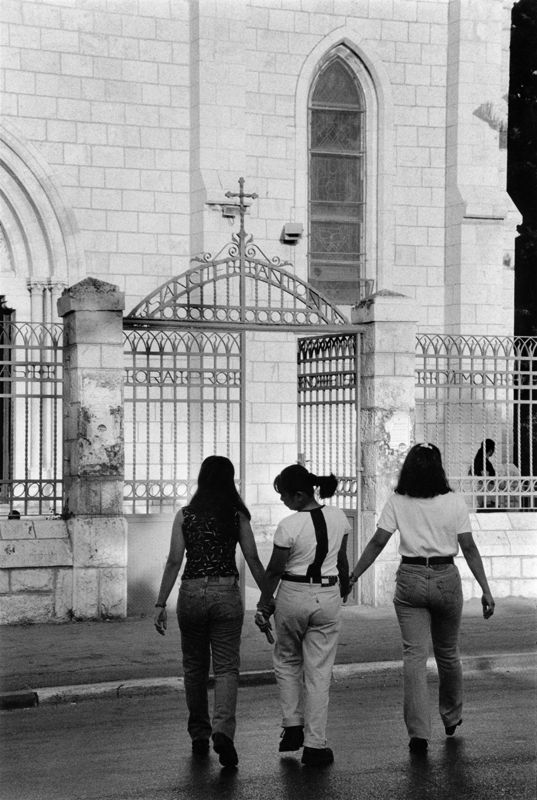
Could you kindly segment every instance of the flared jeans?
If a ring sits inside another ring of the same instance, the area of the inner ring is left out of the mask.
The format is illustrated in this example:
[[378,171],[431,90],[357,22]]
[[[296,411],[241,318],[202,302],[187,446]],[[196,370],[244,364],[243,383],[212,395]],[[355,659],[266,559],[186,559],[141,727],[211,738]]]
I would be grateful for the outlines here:
[[339,586],[323,587],[318,584],[294,583],[282,580],[276,597],[275,624],[277,639],[273,657],[275,674],[279,690],[283,727],[304,725],[304,744],[308,747],[320,749],[326,747],[326,730],[330,687],[339,634],[341,601]]
[[430,739],[431,727],[426,665],[429,649],[429,641],[432,637],[433,650],[438,670],[439,686],[439,712],[445,728],[456,724],[462,717],[463,686],[458,641],[463,602],[460,576],[457,568],[454,564],[426,566],[410,564],[401,564],[397,573],[394,604],[402,636],[404,683],[404,720],[410,737]]
[[[188,731],[192,739],[208,739],[213,733],[221,732],[233,740],[236,726],[236,708],[239,678],[241,632],[244,614],[238,582],[235,577],[208,577],[182,580],[178,602],[178,618],[181,637],[185,693],[188,712]],[[208,686],[211,655],[214,675],[214,709],[211,723],[209,711]]]

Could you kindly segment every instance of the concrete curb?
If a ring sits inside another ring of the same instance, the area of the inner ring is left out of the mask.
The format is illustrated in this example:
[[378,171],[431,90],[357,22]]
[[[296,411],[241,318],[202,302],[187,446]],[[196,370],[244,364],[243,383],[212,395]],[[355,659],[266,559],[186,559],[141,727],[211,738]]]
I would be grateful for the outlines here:
[[[81,702],[92,699],[120,698],[184,692],[184,682],[182,677],[159,677],[121,681],[112,681],[88,684],[51,687],[0,694],[0,709],[9,710],[34,707],[38,705],[52,705]],[[533,669],[537,666],[537,652],[520,653],[486,654],[463,658],[462,660],[465,677],[474,677],[486,671],[511,672]],[[333,676],[335,681],[358,677],[377,676],[402,676],[402,661],[397,661],[338,664],[333,667]],[[276,683],[273,670],[243,671],[240,676],[240,686],[258,686]],[[432,675],[436,674],[436,666],[434,658],[429,658],[427,664],[428,673]]]

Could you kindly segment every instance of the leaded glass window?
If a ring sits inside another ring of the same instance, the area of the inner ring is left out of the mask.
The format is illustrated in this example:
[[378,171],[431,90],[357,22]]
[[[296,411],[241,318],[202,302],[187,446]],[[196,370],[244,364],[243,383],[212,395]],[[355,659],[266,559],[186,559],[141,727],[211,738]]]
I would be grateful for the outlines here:
[[365,262],[364,245],[364,106],[361,89],[353,73],[342,59],[337,58],[331,61],[320,73],[313,88],[310,103],[309,213],[310,238],[309,281],[335,302],[350,304],[359,300],[359,284]]

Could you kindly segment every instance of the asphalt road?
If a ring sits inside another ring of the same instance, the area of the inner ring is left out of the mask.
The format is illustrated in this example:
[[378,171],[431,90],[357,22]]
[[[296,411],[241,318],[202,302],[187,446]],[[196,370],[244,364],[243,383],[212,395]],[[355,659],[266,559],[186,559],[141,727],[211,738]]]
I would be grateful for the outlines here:
[[[525,669],[467,675],[464,723],[453,739],[446,739],[439,719],[435,717],[433,736],[427,758],[410,757],[402,719],[401,686],[391,678],[384,682],[371,676],[343,680],[334,684],[331,697],[329,741],[335,752],[336,764],[322,771],[301,767],[298,754],[281,758],[277,751],[280,730],[277,692],[275,686],[249,687],[240,690],[239,723],[236,742],[240,760],[238,770],[222,770],[214,753],[203,762],[193,761],[185,727],[184,697],[172,695],[94,701],[0,713],[1,738],[0,797],[4,800],[204,800],[218,797],[222,800],[455,800],[536,800],[536,697],[534,672]],[[431,684],[433,708],[435,686]]]

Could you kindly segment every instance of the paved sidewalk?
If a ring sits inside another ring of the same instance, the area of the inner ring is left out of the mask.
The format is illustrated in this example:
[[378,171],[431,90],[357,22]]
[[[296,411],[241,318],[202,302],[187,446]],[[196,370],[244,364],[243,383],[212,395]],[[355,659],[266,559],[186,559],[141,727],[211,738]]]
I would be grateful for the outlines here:
[[[168,634],[164,637],[157,635],[150,618],[131,617],[125,620],[76,622],[60,624],[43,624],[0,627],[0,708],[34,705],[38,702],[57,702],[109,694],[119,694],[119,687],[127,688],[130,693],[180,689],[182,672],[179,633],[174,613],[170,613]],[[482,619],[480,601],[474,600],[465,603],[460,643],[465,668],[493,668],[496,663],[519,665],[532,663],[537,643],[537,601],[518,598],[499,599],[494,617],[486,621]],[[377,670],[401,670],[401,649],[399,631],[393,607],[344,607],[342,630],[336,663],[336,675]],[[241,672],[244,683],[272,681],[272,648],[253,623],[253,611],[248,611],[245,618],[241,655]]]

